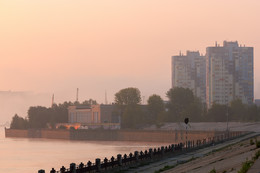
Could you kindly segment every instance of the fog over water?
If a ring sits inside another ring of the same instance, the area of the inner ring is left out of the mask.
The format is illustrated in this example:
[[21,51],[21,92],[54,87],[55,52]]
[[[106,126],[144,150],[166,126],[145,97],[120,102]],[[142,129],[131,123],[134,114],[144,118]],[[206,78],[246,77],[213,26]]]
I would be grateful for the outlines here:
[[4,172],[13,173],[31,173],[36,172],[40,169],[45,169],[46,172],[49,172],[53,166],[57,170],[64,165],[67,169],[70,163],[74,162],[74,163],[78,164],[82,161],[85,165],[89,160],[94,163],[95,158],[99,158],[103,160],[106,156],[109,160],[113,155],[114,157],[118,154],[128,154],[131,152],[143,150],[164,145],[157,143],[151,143],[129,142],[112,142],[90,141],[73,141],[59,140],[37,139],[13,138],[5,138],[4,134],[4,130],[1,126],[0,131],[0,173]]

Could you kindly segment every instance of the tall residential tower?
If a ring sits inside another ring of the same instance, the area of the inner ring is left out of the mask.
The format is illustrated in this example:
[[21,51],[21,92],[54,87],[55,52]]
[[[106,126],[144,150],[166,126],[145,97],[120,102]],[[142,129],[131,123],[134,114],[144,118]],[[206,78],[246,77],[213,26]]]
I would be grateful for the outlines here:
[[201,56],[199,52],[199,51],[194,52],[190,51],[187,51],[187,55],[185,56],[180,53],[180,55],[178,56],[172,56],[172,88],[177,87],[179,87],[188,88],[192,90],[195,96],[199,97],[202,101],[203,102],[205,102],[206,98],[206,65],[205,56]]
[[223,48],[216,44],[215,47],[207,47],[206,52],[206,87],[206,101],[209,108],[213,103],[224,104],[229,104],[232,100],[237,99],[241,99],[243,103],[248,104],[252,104],[254,97],[254,84],[253,65],[253,47],[247,47],[239,45],[237,41],[235,42],[230,42],[224,41]]

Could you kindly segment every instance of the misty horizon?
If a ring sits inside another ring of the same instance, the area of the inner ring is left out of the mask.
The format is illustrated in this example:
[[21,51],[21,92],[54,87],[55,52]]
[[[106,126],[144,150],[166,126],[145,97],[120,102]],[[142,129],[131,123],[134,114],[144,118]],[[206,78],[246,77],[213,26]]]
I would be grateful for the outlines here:
[[121,89],[129,87],[137,87],[141,92],[142,98],[146,101],[151,94],[158,94],[166,101],[166,93],[171,87],[171,57],[185,51],[198,51],[204,55],[208,46],[214,46],[216,41],[221,45],[224,40],[231,41],[237,41],[243,45],[254,47],[254,80],[255,98],[260,98],[260,92],[259,88],[260,62],[259,56],[260,40],[257,34],[260,29],[260,25],[258,21],[260,2],[256,0],[248,1],[241,1],[233,0],[226,2],[224,7],[222,1],[187,1],[183,2],[167,0],[163,2],[157,0],[147,1],[113,1],[105,2],[83,1],[71,2],[58,0],[54,1],[49,0],[43,1],[5,1],[0,1],[0,19],[1,23],[0,38],[0,55],[1,59],[0,70],[1,84],[0,91],[26,91],[44,95],[44,102],[38,102],[44,106],[50,106],[52,94],[55,94],[55,103],[62,103],[66,101],[72,101],[76,99],[76,89],[79,88],[79,102],[88,99],[95,99],[99,103],[105,103],[105,93],[106,91],[108,103],[114,102],[114,94]]

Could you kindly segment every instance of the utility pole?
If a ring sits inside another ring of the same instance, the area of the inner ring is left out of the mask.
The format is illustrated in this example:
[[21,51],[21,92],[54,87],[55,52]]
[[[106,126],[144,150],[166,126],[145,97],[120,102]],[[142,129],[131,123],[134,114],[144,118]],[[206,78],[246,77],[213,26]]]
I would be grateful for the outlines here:
[[79,90],[77,87],[76,99],[77,103],[78,102],[78,98]]
[[54,93],[52,96],[52,100],[51,107],[53,107],[54,103]]
[[108,104],[107,97],[107,91],[105,89],[105,104],[107,105]]

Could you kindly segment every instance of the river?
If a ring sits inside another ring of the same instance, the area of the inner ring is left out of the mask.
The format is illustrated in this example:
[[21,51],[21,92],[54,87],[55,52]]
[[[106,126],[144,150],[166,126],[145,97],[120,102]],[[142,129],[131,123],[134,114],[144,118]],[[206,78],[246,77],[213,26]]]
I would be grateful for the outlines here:
[[0,173],[36,173],[40,169],[44,169],[48,173],[54,167],[57,171],[62,166],[69,167],[69,164],[73,162],[77,164],[81,162],[85,164],[89,161],[94,162],[96,158],[104,159],[106,156],[109,160],[112,156],[116,157],[117,154],[129,154],[130,152],[139,151],[160,146],[164,144],[156,143],[126,142],[96,141],[74,141],[60,140],[38,139],[16,138],[5,138],[4,132],[4,128],[0,127]]

